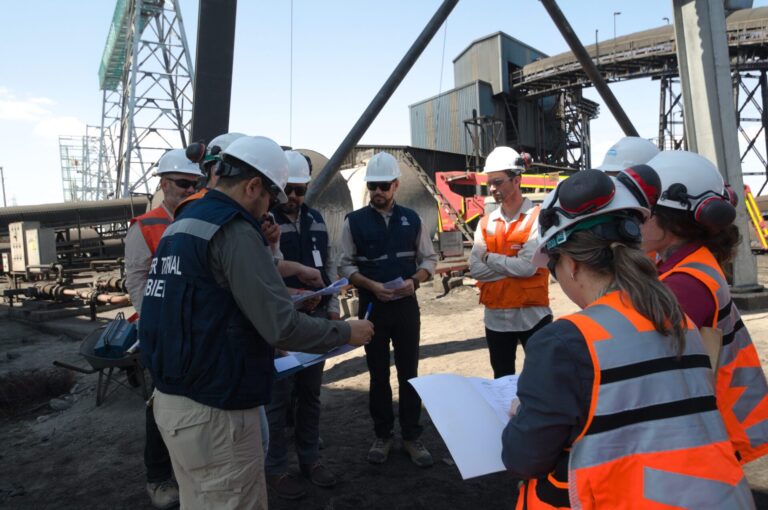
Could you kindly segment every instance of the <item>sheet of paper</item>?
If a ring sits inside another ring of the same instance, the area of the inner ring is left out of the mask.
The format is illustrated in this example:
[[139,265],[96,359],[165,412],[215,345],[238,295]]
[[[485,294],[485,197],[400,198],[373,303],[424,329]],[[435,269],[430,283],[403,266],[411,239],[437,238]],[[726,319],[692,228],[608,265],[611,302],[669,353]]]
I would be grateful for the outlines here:
[[294,356],[290,355],[291,354],[277,358],[275,358],[274,363],[275,369],[277,373],[284,372],[302,365]]
[[286,372],[295,371],[298,367],[306,368],[326,360],[346,353],[356,348],[348,344],[346,344],[330,350],[324,354],[318,354],[298,352],[290,352],[285,356],[279,358],[275,358],[274,362],[275,370],[278,375]]
[[295,294],[291,296],[293,303],[298,304],[313,297],[320,296],[331,295],[339,293],[343,288],[349,284],[347,278],[341,278],[330,285],[318,291],[309,291]]
[[384,288],[387,289],[396,290],[402,288],[405,284],[405,282],[402,277],[399,277],[395,279],[390,281],[383,284]]
[[479,378],[467,378],[468,380],[494,410],[501,423],[505,426],[510,417],[509,412],[513,399],[516,399],[518,375],[509,375],[494,380]]
[[419,394],[432,420],[447,446],[464,480],[470,478],[505,470],[501,457],[501,436],[506,422],[501,420],[499,415],[489,401],[501,398],[509,389],[508,382],[498,384],[506,389],[484,390],[489,394],[495,394],[495,397],[485,397],[481,395],[480,385],[463,376],[451,374],[432,374],[409,380]]

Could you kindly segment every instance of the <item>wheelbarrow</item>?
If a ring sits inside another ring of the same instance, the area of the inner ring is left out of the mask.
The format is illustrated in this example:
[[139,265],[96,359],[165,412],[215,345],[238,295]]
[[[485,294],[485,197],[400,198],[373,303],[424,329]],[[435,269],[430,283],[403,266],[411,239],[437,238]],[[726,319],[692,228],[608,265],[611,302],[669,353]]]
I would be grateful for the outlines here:
[[[144,368],[140,361],[139,352],[127,353],[119,358],[109,358],[96,355],[94,351],[95,346],[106,326],[105,325],[96,329],[87,335],[80,344],[79,354],[89,363],[90,368],[85,368],[58,361],[52,362],[56,366],[85,374],[99,373],[96,391],[96,406],[100,406],[108,395],[114,392],[121,386],[140,396],[146,401],[149,397],[146,382],[144,376]],[[121,381],[119,377],[121,371],[125,372],[125,381]],[[111,382],[116,383],[109,392]],[[136,382],[131,382],[133,377]],[[114,374],[117,368],[118,373]]]

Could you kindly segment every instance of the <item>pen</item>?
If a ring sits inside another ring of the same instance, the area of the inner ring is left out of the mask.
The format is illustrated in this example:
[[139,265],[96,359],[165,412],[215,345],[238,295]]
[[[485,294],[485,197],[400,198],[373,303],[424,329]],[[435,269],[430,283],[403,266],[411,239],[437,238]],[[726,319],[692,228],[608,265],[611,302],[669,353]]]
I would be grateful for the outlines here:
[[373,304],[374,303],[370,302],[367,307],[366,312],[364,316],[364,320],[368,320],[370,316],[372,309]]

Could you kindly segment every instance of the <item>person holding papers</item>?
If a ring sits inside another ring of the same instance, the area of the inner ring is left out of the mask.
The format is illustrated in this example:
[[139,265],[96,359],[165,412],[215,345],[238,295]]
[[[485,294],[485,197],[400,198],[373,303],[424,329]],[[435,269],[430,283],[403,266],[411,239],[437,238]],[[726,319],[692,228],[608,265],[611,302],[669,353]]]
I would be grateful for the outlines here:
[[[319,459],[319,446],[320,394],[325,363],[321,362],[301,370],[294,375],[275,380],[272,391],[272,401],[267,407],[270,441],[265,461],[265,470],[268,487],[281,497],[288,499],[298,499],[306,494],[304,483],[288,472],[288,455],[286,431],[287,413],[295,413],[295,444],[301,472],[314,484],[323,487],[333,487],[336,483],[336,477]],[[288,162],[288,180],[285,190],[288,201],[273,208],[274,218],[281,231],[280,250],[284,259],[318,269],[326,285],[336,278],[336,265],[330,250],[326,225],[320,213],[304,204],[304,199],[310,179],[310,166],[307,158],[297,151],[284,151]],[[298,306],[304,312],[315,317],[339,320],[339,301],[335,295],[307,299]],[[286,286],[295,289],[305,287],[296,277],[283,278]],[[296,394],[296,409],[292,408],[292,393]]]
[[429,234],[422,226],[421,217],[414,211],[395,203],[394,197],[399,185],[400,169],[398,161],[390,153],[380,152],[372,157],[367,164],[365,178],[370,196],[370,204],[349,214],[345,220],[342,232],[342,254],[339,271],[359,290],[359,316],[364,318],[366,309],[372,304],[370,318],[376,329],[371,343],[366,346],[366,357],[370,375],[369,406],[374,425],[375,439],[368,453],[367,460],[375,464],[386,463],[392,444],[394,420],[392,391],[390,385],[390,339],[392,343],[399,385],[399,418],[404,448],[414,463],[421,467],[430,467],[433,462],[431,455],[419,440],[422,430],[420,423],[421,399],[407,380],[418,376],[420,329],[420,313],[416,295],[419,285],[432,275],[436,267],[437,259]]
[[567,296],[583,310],[562,318],[540,330],[528,340],[524,367],[518,382],[519,403],[502,435],[502,459],[510,474],[523,479],[517,509],[588,508],[647,509],[651,508],[740,509],[755,508],[749,487],[731,445],[716,402],[710,361],[697,328],[684,314],[673,294],[658,280],[653,262],[640,250],[640,225],[647,219],[660,194],[660,178],[650,166],[638,165],[611,177],[598,170],[582,170],[559,185],[544,201],[539,219],[540,242],[532,261],[539,266],[547,266]]

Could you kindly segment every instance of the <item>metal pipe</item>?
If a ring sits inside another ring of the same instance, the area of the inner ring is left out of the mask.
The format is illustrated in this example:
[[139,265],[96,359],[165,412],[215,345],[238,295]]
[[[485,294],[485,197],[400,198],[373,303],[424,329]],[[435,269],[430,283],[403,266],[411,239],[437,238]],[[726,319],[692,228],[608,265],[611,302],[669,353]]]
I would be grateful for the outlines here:
[[366,109],[319,174],[311,183],[305,199],[309,205],[314,202],[330,184],[340,165],[350,151],[360,140],[431,40],[458,2],[458,0],[445,0],[430,20],[421,33]]
[[555,0],[540,0],[571,49],[576,58],[582,66],[584,71],[624,132],[626,136],[640,136],[636,130],[627,115],[601,75],[597,68],[560,9]]

